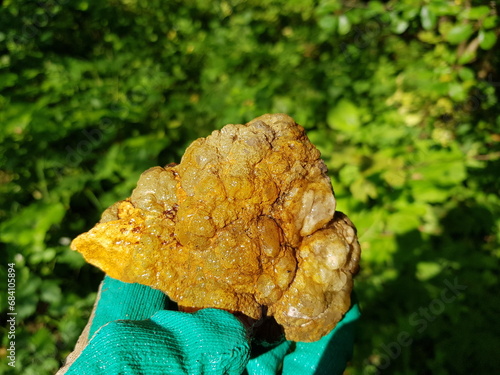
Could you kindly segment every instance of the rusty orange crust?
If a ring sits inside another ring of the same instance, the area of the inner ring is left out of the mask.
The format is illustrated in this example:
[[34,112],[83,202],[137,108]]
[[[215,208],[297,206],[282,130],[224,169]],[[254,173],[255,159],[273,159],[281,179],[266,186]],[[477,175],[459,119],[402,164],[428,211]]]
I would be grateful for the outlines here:
[[88,262],[100,268],[110,276],[125,282],[136,282],[161,290],[180,305],[195,308],[213,307],[240,312],[254,319],[260,319],[264,311],[283,326],[287,339],[297,341],[315,341],[332,330],[349,308],[353,274],[357,272],[360,253],[355,228],[346,216],[335,210],[335,200],[326,169],[318,151],[307,138],[303,129],[285,114],[262,116],[245,125],[228,125],[208,137],[196,140],[188,147],[179,165],[151,168],[142,174],[131,197],[108,208],[96,226],[72,241],[71,248],[82,253]]

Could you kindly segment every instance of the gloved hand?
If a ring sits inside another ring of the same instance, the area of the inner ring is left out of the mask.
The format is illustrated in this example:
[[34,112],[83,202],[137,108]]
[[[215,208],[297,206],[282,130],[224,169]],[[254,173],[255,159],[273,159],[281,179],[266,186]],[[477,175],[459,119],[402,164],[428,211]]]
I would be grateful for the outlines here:
[[314,343],[297,343],[286,341],[250,360],[250,343],[247,331],[243,323],[227,311],[213,309],[203,309],[191,314],[170,310],[174,305],[163,292],[142,285],[124,283],[106,276],[101,286],[91,317],[74,350],[67,359],[65,366],[55,375],[70,374],[84,375],[89,374],[204,374],[275,374],[281,372],[285,374],[341,374],[352,352],[353,338],[353,323],[359,316],[359,309],[355,305],[331,333]]

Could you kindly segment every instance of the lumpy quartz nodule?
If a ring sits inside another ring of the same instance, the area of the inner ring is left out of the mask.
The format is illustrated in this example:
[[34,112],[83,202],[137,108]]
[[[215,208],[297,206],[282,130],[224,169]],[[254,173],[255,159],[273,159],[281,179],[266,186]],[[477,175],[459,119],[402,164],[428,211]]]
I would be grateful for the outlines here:
[[287,340],[309,342],[318,340],[333,329],[349,308],[353,276],[357,273],[360,253],[355,227],[345,215],[335,210],[335,199],[326,167],[318,151],[306,136],[304,129],[289,116],[282,114],[266,114],[243,125],[228,125],[206,137],[195,140],[187,149],[179,164],[151,168],[143,173],[130,197],[109,207],[95,227],[73,240],[71,248],[81,253],[88,262],[100,268],[110,276],[125,282],[143,284],[161,290],[180,305],[192,308],[218,308],[243,314],[254,319],[272,316],[283,329]]

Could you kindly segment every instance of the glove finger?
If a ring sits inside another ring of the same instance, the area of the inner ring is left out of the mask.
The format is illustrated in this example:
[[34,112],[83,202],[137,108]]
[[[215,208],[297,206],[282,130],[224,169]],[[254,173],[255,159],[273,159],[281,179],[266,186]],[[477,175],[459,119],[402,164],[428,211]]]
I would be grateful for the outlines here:
[[227,312],[214,309],[204,309],[193,314],[171,311],[158,311],[151,319],[140,321],[118,321],[109,323],[96,332],[88,345],[66,374],[212,374],[242,374],[249,357],[249,344],[245,328],[236,318]]
[[354,337],[354,324],[360,315],[357,303],[348,311],[340,323],[327,335],[322,338],[318,341],[310,343],[286,341],[257,357],[250,360],[247,366],[247,371],[249,375],[273,375],[278,373],[302,375],[313,375],[326,374],[331,375],[342,374],[348,361],[352,356],[352,352]]
[[89,334],[90,339],[98,329],[107,323],[118,320],[142,320],[147,319],[154,315],[157,311],[167,309],[171,302],[166,295],[162,292],[140,284],[132,283],[125,283],[107,276],[105,276],[98,295]]

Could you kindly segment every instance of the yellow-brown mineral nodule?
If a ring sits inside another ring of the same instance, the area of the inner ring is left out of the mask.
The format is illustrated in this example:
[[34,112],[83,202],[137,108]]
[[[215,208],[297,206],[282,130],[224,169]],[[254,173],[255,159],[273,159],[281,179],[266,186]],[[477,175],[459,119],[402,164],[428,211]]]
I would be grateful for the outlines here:
[[195,308],[218,308],[241,313],[258,320],[263,313],[274,318],[283,327],[287,340],[311,342],[318,340],[333,329],[349,308],[353,274],[357,273],[360,251],[354,226],[344,214],[335,211],[335,200],[327,170],[318,151],[305,135],[304,129],[285,114],[266,114],[244,125],[228,125],[205,138],[198,139],[189,145],[179,165],[151,168],[142,174],[130,198],[112,205],[103,214],[100,222],[88,232],[77,237],[70,247],[80,252],[88,262],[100,268],[110,276],[125,282],[144,284],[163,291],[180,305]]

